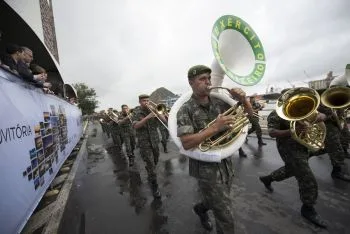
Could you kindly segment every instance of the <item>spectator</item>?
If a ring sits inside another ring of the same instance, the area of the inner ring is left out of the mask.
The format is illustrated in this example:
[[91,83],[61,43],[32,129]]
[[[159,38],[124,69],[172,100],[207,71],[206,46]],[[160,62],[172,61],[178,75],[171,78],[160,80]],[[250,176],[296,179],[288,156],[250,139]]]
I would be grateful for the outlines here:
[[18,45],[14,44],[8,44],[6,47],[6,53],[3,57],[2,60],[3,64],[4,64],[9,67],[10,70],[17,74],[18,74],[18,63],[23,57],[23,51]]
[[76,102],[76,98],[75,97],[71,97],[69,100],[69,103],[72,104],[76,105],[77,103]]
[[33,51],[26,47],[21,47],[21,48],[23,52],[20,60],[18,63],[18,71],[22,78],[27,81],[37,83],[44,83],[46,79],[44,73],[38,73],[34,75],[33,74],[29,67],[31,63],[33,60]]
[[40,66],[36,64],[32,64],[31,63],[30,68],[32,72],[33,76],[35,76],[39,74],[42,76],[41,80],[37,82],[39,82],[42,83],[43,87],[43,89],[45,93],[54,94],[54,92],[49,89],[52,87],[51,83],[47,82],[45,82],[47,79],[47,74],[45,69]]

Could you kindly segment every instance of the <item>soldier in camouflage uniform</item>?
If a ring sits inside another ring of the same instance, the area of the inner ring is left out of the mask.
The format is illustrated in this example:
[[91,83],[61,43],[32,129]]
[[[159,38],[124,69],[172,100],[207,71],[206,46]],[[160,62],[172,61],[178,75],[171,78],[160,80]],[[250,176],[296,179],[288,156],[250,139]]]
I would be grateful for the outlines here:
[[106,115],[100,115],[99,122],[101,125],[102,130],[105,134],[106,132],[107,137],[109,138],[110,136],[108,130],[107,122],[105,116]]
[[350,134],[347,122],[345,122],[344,127],[341,131],[341,134],[340,139],[342,147],[344,151],[345,155],[346,158],[350,158],[350,155],[348,151],[350,140]]
[[[211,85],[210,78],[211,69],[202,65],[197,65],[189,69],[188,74],[188,80],[193,92],[192,96],[179,110],[177,114],[177,135],[180,139],[185,150],[188,150],[196,147],[207,138],[217,134],[226,129],[232,124],[232,117],[219,115],[230,107],[228,104],[217,98],[209,97],[209,91],[208,87]],[[213,228],[208,216],[207,211],[212,209],[216,221],[217,233],[234,233],[234,218],[231,193],[233,176],[233,166],[230,156],[218,163],[200,161],[195,159],[189,158],[189,171],[190,175],[197,179],[200,192],[203,198],[201,202],[196,204],[193,208],[194,212],[199,216],[202,226],[209,231]],[[240,89],[232,89],[230,92],[232,96],[242,102],[246,107],[248,102],[245,98],[245,93]],[[215,120],[214,124],[200,132],[203,129],[213,120]]]
[[[279,117],[274,109],[269,115],[267,120],[268,122],[268,128],[269,134],[272,138],[276,138],[277,148],[280,155],[285,164],[285,165],[266,176],[259,177],[260,180],[270,192],[274,192],[271,183],[274,181],[282,181],[294,176],[298,182],[299,188],[300,198],[303,204],[301,208],[301,212],[302,216],[320,227],[325,228],[326,224],[317,213],[314,208],[318,194],[318,186],[314,175],[308,163],[309,155],[308,149],[304,146],[300,144],[291,137],[290,126],[289,122]],[[318,120],[319,121],[325,120],[325,115],[319,113]],[[302,129],[304,127],[298,124],[297,127]],[[283,90],[282,93],[288,90]]]
[[324,113],[327,117],[326,122],[325,120],[326,129],[325,150],[328,154],[330,158],[333,168],[331,175],[334,178],[340,179],[346,181],[350,181],[350,176],[343,173],[345,162],[345,153],[341,143],[341,132],[342,130],[340,126],[338,126],[333,113],[331,109],[321,104],[318,109],[319,112]]
[[[266,145],[267,144],[263,142],[262,137],[262,132],[261,127],[259,123],[259,117],[255,116],[251,116],[250,115],[249,120],[251,124],[251,128],[248,130],[248,134],[247,136],[255,131],[258,139],[258,145],[261,146]],[[255,113],[258,114],[258,110],[259,111],[263,109],[263,107],[260,103],[255,100],[255,96],[250,96],[250,103]],[[246,140],[246,144],[248,141],[248,137]]]
[[[156,165],[158,164],[159,156],[159,135],[157,129],[159,120],[156,118],[154,113],[150,112],[148,107],[149,99],[149,95],[144,94],[139,96],[140,107],[136,109],[133,118],[133,128],[136,129],[136,135],[138,140],[138,144],[140,149],[140,153],[143,160],[146,165],[145,166],[148,176],[148,180],[151,186],[152,191],[155,198],[160,198],[161,196],[160,192],[158,188],[157,178],[156,171]],[[158,117],[166,121],[163,115],[158,115]]]
[[135,148],[135,139],[134,132],[132,126],[132,120],[129,111],[129,107],[125,104],[121,106],[122,110],[121,114],[119,116],[119,123],[121,132],[121,136],[124,143],[125,143],[126,153],[129,159],[129,166],[133,166],[135,157],[133,152]]
[[168,129],[159,121],[158,120],[159,124],[159,130],[161,134],[161,142],[163,147],[164,153],[168,153],[167,148],[167,143],[169,134]]
[[[109,119],[108,126],[110,127],[108,128],[110,133],[112,137],[113,142],[117,149],[118,154],[122,156],[123,156],[122,147],[121,129],[118,123],[117,124],[118,120],[116,118],[115,120]],[[115,111],[111,108],[110,107],[108,111]]]

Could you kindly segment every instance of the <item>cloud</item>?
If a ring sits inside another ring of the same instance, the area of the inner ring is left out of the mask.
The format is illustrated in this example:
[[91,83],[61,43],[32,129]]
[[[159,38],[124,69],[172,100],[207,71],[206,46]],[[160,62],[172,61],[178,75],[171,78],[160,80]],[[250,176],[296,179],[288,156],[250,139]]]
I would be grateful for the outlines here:
[[[124,103],[134,106],[138,104],[137,96],[141,93],[150,93],[160,87],[164,87],[176,93],[183,93],[189,90],[186,74],[189,67],[196,64],[211,64],[213,57],[210,41],[210,36],[213,24],[221,15],[228,14],[236,15],[249,23],[262,41],[267,59],[267,69],[263,80],[257,85],[245,88],[248,94],[265,92],[268,85],[287,86],[291,82],[299,85],[306,78],[305,71],[311,77],[320,77],[332,69],[335,74],[342,74],[349,59],[347,50],[350,46],[350,30],[348,29],[350,1],[342,0],[331,2],[326,0],[266,1],[218,1],[200,0],[158,1],[154,0],[146,1],[137,0],[131,1],[94,1],[78,0],[74,1],[60,0],[53,3],[61,66],[64,71],[66,83],[83,82],[96,89],[102,109],[111,106],[120,109],[120,105]],[[225,77],[224,86],[239,86]]]

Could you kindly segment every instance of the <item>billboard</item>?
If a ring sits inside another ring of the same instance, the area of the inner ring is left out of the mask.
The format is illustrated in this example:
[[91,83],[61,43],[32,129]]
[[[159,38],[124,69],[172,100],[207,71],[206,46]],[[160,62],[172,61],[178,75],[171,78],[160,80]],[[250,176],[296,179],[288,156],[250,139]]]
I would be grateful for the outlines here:
[[16,233],[20,232],[31,215],[57,173],[61,166],[79,141],[82,134],[82,124],[81,111],[75,106],[56,96],[44,94],[42,90],[24,82],[20,79],[12,74],[0,69],[0,91],[1,95],[0,104],[1,109],[0,114],[0,184],[1,189],[0,196],[0,233]]

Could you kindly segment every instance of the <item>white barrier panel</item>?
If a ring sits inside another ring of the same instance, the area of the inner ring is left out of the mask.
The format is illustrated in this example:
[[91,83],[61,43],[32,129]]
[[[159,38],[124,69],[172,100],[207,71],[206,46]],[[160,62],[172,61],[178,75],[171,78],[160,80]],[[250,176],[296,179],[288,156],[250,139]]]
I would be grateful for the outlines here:
[[81,111],[75,106],[53,95],[45,95],[41,90],[23,82],[18,78],[0,68],[0,91],[1,95],[0,104],[0,190],[0,233],[18,233],[21,231],[63,163],[72,151],[82,135],[82,130]]

